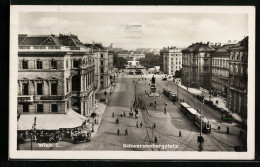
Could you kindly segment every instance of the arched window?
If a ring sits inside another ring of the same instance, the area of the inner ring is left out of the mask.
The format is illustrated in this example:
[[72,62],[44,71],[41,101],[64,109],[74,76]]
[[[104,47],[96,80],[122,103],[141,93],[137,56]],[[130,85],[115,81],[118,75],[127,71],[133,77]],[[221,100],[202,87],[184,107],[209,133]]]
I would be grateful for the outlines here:
[[72,91],[80,91],[80,77],[78,75],[74,75],[72,78]]

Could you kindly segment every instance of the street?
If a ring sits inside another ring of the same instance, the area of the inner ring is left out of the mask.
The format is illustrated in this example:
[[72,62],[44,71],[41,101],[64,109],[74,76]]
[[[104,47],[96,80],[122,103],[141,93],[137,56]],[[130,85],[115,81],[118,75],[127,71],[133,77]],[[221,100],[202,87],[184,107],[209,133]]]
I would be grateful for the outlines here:
[[[39,148],[38,144],[34,143],[34,149],[73,150],[104,150],[139,151],[198,151],[198,145],[197,138],[200,133],[200,129],[185,115],[179,110],[180,102],[172,103],[162,92],[164,87],[177,93],[177,85],[173,83],[172,79],[167,81],[162,81],[162,75],[155,75],[156,81],[156,91],[161,93],[160,97],[148,97],[145,95],[145,91],[149,92],[150,90],[149,83],[152,76],[151,74],[144,74],[143,77],[147,79],[141,79],[141,76],[128,75],[128,71],[126,69],[125,72],[120,74],[116,79],[116,83],[112,93],[108,98],[108,103],[105,112],[103,113],[101,122],[97,132],[92,138],[90,142],[82,142],[74,145],[72,142],[60,141],[58,143],[59,147],[52,146],[54,147]],[[202,108],[204,114],[210,121],[212,129],[210,134],[203,134],[204,140],[203,151],[234,151],[234,146],[242,146],[242,141],[238,134],[240,129],[236,122],[231,124],[221,121],[221,114],[209,107],[203,104],[184,89],[179,87],[178,90],[178,98],[182,99],[195,109]],[[129,116],[130,109],[133,105],[135,94],[135,84],[136,86],[136,97],[145,103],[147,110],[143,110],[139,109],[138,118],[133,118]],[[175,147],[166,149],[158,148],[127,148],[123,147],[124,144],[139,145],[175,145]],[[227,125],[230,129],[230,134],[226,135],[226,129]],[[25,149],[29,142],[20,146],[21,149]],[[156,100],[156,107],[148,105],[151,103],[155,103]],[[165,103],[167,103],[166,110],[166,115],[164,112]],[[120,114],[126,112],[126,116],[120,116]],[[115,124],[117,117],[119,120],[119,124]],[[221,130],[217,128],[218,124],[221,124]],[[129,135],[125,136],[125,131],[127,129]],[[137,120],[139,124],[138,129],[136,126]],[[141,121],[143,125],[142,129],[140,125]],[[120,132],[118,137],[117,133],[118,129]],[[180,131],[182,136],[180,138],[179,136]],[[156,137],[157,141],[155,144],[155,138]],[[143,73],[147,73],[144,69]],[[154,124],[157,126],[154,128]],[[113,117],[113,112],[115,116]]]

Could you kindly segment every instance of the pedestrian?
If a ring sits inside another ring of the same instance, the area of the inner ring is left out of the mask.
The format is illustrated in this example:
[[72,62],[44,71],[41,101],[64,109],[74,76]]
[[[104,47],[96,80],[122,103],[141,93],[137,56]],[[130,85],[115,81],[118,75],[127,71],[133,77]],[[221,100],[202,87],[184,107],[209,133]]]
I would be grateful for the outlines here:
[[94,120],[94,121],[96,125],[96,117]]
[[156,128],[156,124],[154,122],[154,127],[153,125],[154,129]]
[[179,131],[179,137],[182,137],[181,131]]
[[218,124],[218,130],[220,130],[220,124]]
[[154,142],[157,143],[157,137],[155,135]]
[[112,114],[112,117],[114,117],[114,111]]
[[118,128],[117,133],[118,137],[120,134],[120,130]]
[[140,126],[142,129],[142,125],[143,125],[141,121]]
[[242,130],[239,131],[239,136],[242,136],[243,134]]
[[156,108],[156,100],[154,103],[154,107]]
[[125,136],[128,136],[128,132],[126,128],[125,132]]
[[139,124],[137,120],[136,126],[138,129]]
[[229,134],[229,127],[227,127],[227,129],[226,133]]

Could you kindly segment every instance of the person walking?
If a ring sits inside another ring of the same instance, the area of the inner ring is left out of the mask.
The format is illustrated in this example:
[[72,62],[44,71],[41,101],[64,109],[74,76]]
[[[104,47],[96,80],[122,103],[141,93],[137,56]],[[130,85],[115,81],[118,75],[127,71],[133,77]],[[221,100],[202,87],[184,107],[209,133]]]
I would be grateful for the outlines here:
[[157,143],[157,137],[155,135],[154,142]]
[[182,134],[180,130],[179,133],[179,137],[182,137]]
[[154,126],[154,130],[156,128],[156,124],[154,122],[153,128]]
[[116,116],[115,115],[115,113],[113,111],[112,117]]
[[126,128],[125,132],[125,136],[128,136],[128,132]]
[[140,125],[141,129],[143,125],[141,121]]
[[120,130],[118,128],[117,133],[118,137],[120,134]]
[[229,134],[229,127],[227,127],[227,129],[226,133]]
[[136,126],[138,129],[139,124],[137,120]]

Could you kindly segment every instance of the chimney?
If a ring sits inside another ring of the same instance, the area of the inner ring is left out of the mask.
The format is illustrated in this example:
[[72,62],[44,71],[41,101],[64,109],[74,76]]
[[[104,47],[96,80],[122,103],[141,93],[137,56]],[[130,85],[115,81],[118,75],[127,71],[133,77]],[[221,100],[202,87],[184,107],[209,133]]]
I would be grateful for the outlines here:
[[210,42],[208,40],[207,45],[208,46],[210,46]]

